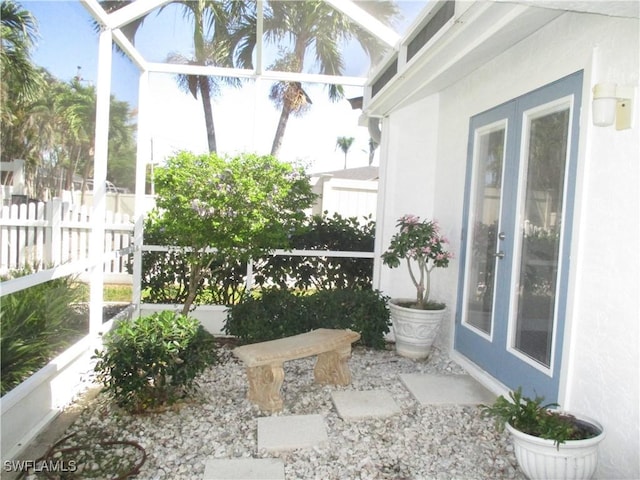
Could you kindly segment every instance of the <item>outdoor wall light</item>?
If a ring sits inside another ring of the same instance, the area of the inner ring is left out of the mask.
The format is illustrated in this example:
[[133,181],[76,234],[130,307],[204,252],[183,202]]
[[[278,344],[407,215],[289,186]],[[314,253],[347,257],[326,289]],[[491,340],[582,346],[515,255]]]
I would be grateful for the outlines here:
[[628,87],[618,86],[614,83],[598,83],[593,88],[593,125],[605,127],[615,124],[617,130],[619,130],[631,128],[631,107],[633,99],[633,87]]

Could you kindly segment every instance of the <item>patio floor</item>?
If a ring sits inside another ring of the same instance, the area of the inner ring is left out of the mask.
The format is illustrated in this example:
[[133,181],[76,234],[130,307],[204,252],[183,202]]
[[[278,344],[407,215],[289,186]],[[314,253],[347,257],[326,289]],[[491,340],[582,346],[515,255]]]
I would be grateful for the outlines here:
[[[56,441],[74,432],[78,440],[70,446],[91,445],[92,438],[133,440],[145,449],[147,457],[136,479],[295,479],[316,478],[328,479],[369,478],[374,479],[525,478],[518,468],[506,434],[496,432],[492,420],[481,417],[477,404],[491,402],[495,397],[476,382],[436,347],[427,361],[414,361],[397,356],[393,351],[375,351],[355,347],[350,363],[353,383],[345,388],[313,385],[313,359],[304,359],[286,363],[283,389],[284,409],[275,415],[265,415],[246,400],[246,380],[243,367],[231,354],[229,345],[220,352],[223,362],[202,375],[200,392],[194,400],[173,411],[154,414],[131,416],[116,410],[104,396],[93,391],[69,413],[65,414],[22,455],[22,459],[37,459]],[[33,472],[26,479],[46,478]],[[91,478],[115,478],[107,475]]]

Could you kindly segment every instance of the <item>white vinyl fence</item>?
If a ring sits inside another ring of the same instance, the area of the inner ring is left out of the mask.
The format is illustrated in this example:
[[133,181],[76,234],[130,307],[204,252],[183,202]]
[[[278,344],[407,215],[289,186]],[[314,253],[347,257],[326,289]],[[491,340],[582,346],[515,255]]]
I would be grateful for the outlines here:
[[319,195],[318,199],[312,208],[312,214],[319,215],[326,211],[330,216],[336,213],[346,218],[355,217],[361,221],[370,216],[375,221],[377,206],[378,180],[356,180],[340,178],[323,178],[313,186],[313,192]]
[[[91,211],[87,206],[76,207],[56,198],[46,203],[27,203],[2,207],[0,218],[0,275],[12,270],[34,267],[39,269],[85,259],[89,257],[89,244],[91,237]],[[117,251],[127,247],[132,243],[134,226],[128,215],[107,212],[105,220],[105,252]],[[106,281],[120,282],[130,280],[127,270],[128,256],[118,256],[105,264]]]

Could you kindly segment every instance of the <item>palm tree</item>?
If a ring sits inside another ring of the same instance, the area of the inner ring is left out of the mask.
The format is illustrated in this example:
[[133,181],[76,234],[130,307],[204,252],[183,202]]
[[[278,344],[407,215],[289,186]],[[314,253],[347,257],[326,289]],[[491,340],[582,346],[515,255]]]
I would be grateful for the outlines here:
[[348,168],[347,167],[347,156],[348,152],[352,145],[355,139],[354,137],[350,137],[340,136],[342,137],[337,137],[336,146],[342,150],[344,154],[344,169]]
[[[140,27],[144,22],[147,16],[143,16],[130,22],[129,24],[123,25],[120,29],[127,39],[133,44],[135,44],[135,35]],[[137,0],[100,0],[99,3],[106,13],[111,13],[132,3]],[[95,32],[99,33],[101,27],[98,23],[94,21],[93,24]],[[121,53],[125,54],[117,45],[115,48]]]
[[112,96],[110,104],[109,141],[109,159],[107,167],[108,179],[116,185],[120,187],[126,187],[132,191],[135,190],[136,151],[135,136],[136,124],[131,120],[135,115],[131,110],[128,102],[117,100]]
[[32,62],[30,58],[31,49],[37,36],[37,21],[27,10],[10,0],[3,0],[0,4],[0,70],[2,74],[2,82],[0,82],[0,118],[2,125],[2,133],[0,143],[3,159],[9,160],[21,158],[26,161],[28,170],[33,171],[35,158],[31,143],[27,140],[33,135],[33,125],[30,125],[30,106],[37,99],[44,84],[42,72]]
[[[216,152],[217,146],[211,100],[220,94],[220,80],[231,86],[239,86],[241,82],[238,78],[228,77],[216,77],[197,75],[178,74],[176,77],[179,88],[197,99],[199,93],[203,107],[209,151]],[[219,43],[205,41],[201,52],[202,58],[197,57],[190,59],[178,53],[169,54],[168,62],[189,65],[233,66],[227,39],[223,42]]]
[[[192,18],[194,26],[194,57],[190,60],[178,54],[170,54],[170,61],[198,65],[233,66],[230,43],[230,29],[235,16],[240,16],[244,9],[243,2],[238,2],[231,0],[220,2],[213,0],[187,0],[176,2],[184,5],[184,16]],[[196,98],[200,94],[204,112],[209,151],[216,153],[217,149],[211,102],[212,93],[216,93],[220,90],[215,79],[211,77],[198,75],[178,75],[177,80],[180,87],[184,90],[189,92]],[[239,81],[235,79],[227,79],[227,83],[238,85]],[[210,32],[212,37],[206,38]]]
[[92,157],[95,134],[96,96],[95,87],[90,85],[82,85],[79,80],[75,79],[67,84],[56,83],[46,97],[52,97],[53,109],[52,117],[56,126],[55,147],[58,151],[57,168],[61,181],[58,185],[60,189],[71,189],[75,173],[81,170],[85,181],[90,176],[92,163],[88,160]]
[[[189,58],[177,53],[170,54],[168,58],[169,62],[193,65],[203,65],[229,67],[233,66],[230,43],[232,30],[235,20],[246,14],[248,7],[247,2],[232,0],[219,1],[215,0],[176,0],[160,8],[158,13],[171,4],[182,4],[184,17],[193,20],[193,27],[194,57]],[[212,77],[199,75],[177,75],[178,86],[184,91],[192,94],[196,100],[199,94],[203,106],[209,151],[215,152],[217,148],[212,110],[211,99],[219,93],[219,85],[217,80]],[[135,44],[135,34],[144,21],[144,16],[126,25],[123,30],[128,39]],[[111,12],[131,2],[131,0],[104,0],[100,2],[106,12]],[[240,83],[238,79],[224,78],[225,83],[236,86]]]
[[0,4],[0,68],[2,72],[2,105],[8,100],[9,90],[14,100],[23,101],[31,100],[36,95],[41,84],[41,79],[36,66],[30,60],[30,50],[33,46],[38,33],[36,20],[29,11],[25,10],[11,0],[3,0]]
[[[271,155],[276,156],[280,148],[288,120],[291,114],[298,116],[304,115],[312,105],[312,101],[300,82],[287,82],[281,81],[273,84],[270,90],[269,98],[281,111],[280,119],[278,123],[271,150]],[[276,71],[285,71],[298,68],[298,62],[293,54],[285,54],[269,68]]]
[[[352,39],[356,39],[371,59],[378,56],[380,49],[380,42],[350,19],[321,0],[308,0],[306,1],[271,1],[265,6],[263,28],[266,41],[275,44],[289,43],[288,49],[283,49],[276,65],[287,65],[286,71],[301,73],[304,69],[306,60],[314,58],[320,74],[333,75],[341,75],[344,71],[344,62],[340,48],[343,43]],[[278,155],[290,115],[309,105],[308,96],[299,82],[280,82],[279,86],[272,90],[270,96],[281,111],[280,117],[272,145],[271,154]],[[244,16],[244,25],[237,30],[234,42],[237,63],[244,68],[252,68],[252,54],[255,47],[255,15]],[[399,12],[394,2],[361,2],[362,8],[373,9],[377,18],[388,22]],[[337,85],[329,85],[328,92],[330,100],[335,101],[343,97],[342,87]]]
[[[85,180],[90,173],[95,125],[95,87],[83,85],[77,80],[67,83],[60,82],[44,69],[32,63],[30,59],[30,52],[37,34],[36,19],[27,11],[10,0],[0,2],[1,41],[0,62],[2,81],[0,85],[2,128],[0,139],[3,158],[8,160],[20,158],[25,160],[25,180],[28,194],[44,199],[44,188],[59,190],[70,189],[75,172],[84,171]],[[124,145],[122,130],[114,126],[122,114],[120,109],[112,109],[110,117],[111,133],[119,129],[118,144]],[[133,140],[132,126],[126,133]]]
[[[31,105],[28,126],[30,145],[34,149],[42,175],[38,178],[40,194],[42,189],[47,188],[60,193],[64,189],[71,189],[73,180],[77,173],[82,173],[84,184],[92,175],[92,161],[95,131],[96,99],[95,87],[91,85],[84,85],[76,79],[68,83],[61,82],[47,74],[47,85],[40,98]],[[122,163],[128,161],[129,165],[128,172],[130,177],[134,168],[134,153],[132,148],[134,136],[134,126],[130,122],[129,103],[118,101],[112,95],[111,100],[109,124],[109,172],[111,176],[113,169],[123,170]],[[110,160],[117,155],[120,162],[112,165]],[[123,159],[126,154],[128,159]]]

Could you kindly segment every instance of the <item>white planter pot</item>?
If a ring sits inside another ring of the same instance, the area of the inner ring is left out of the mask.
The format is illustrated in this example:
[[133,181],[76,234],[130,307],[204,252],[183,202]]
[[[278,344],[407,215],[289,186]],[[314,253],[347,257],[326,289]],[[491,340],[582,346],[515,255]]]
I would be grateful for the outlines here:
[[427,357],[438,332],[446,312],[446,308],[439,310],[424,310],[402,307],[396,303],[410,302],[412,300],[406,299],[391,299],[389,303],[390,314],[396,343],[395,342],[396,351],[399,355],[414,359],[423,359]]
[[584,417],[578,417],[580,421],[591,424],[597,428],[601,433],[595,437],[583,440],[570,440],[556,446],[554,441],[532,436],[517,430],[507,423],[506,428],[510,432],[516,457],[521,469],[529,479],[560,480],[589,480],[594,474],[597,466],[598,454],[598,446],[605,436],[602,426],[595,421]]

